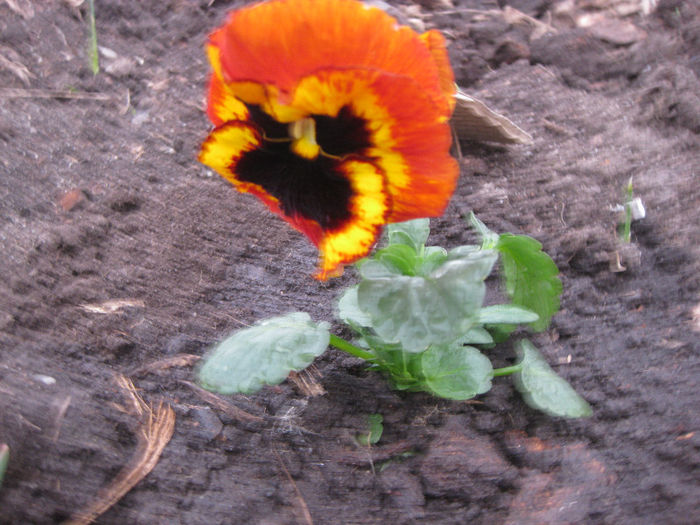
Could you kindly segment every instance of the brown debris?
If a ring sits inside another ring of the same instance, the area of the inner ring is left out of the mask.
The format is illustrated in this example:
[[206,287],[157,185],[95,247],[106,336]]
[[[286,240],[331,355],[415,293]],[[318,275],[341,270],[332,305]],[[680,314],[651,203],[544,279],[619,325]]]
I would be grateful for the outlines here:
[[289,375],[289,379],[301,393],[303,395],[307,397],[314,397],[326,394],[326,391],[320,383],[319,380],[321,376],[317,368],[313,364],[307,368],[299,372],[292,371]]
[[84,193],[80,188],[75,188],[68,191],[61,196],[58,203],[65,212],[71,211],[77,206],[84,202],[86,198]]
[[0,46],[0,69],[6,69],[19,78],[22,83],[26,86],[30,86],[30,78],[35,78],[35,75],[21,62],[18,54],[8,47]]
[[85,92],[66,90],[30,89],[0,88],[0,98],[46,98],[88,100],[104,101],[111,100],[113,96],[103,93]]
[[101,490],[96,500],[71,518],[63,525],[86,525],[91,523],[116,503],[126,494],[155,467],[164,448],[170,440],[174,431],[175,413],[169,405],[160,402],[155,410],[140,397],[130,379],[120,375],[116,379],[118,385],[126,395],[130,403],[129,411],[139,419],[138,440],[138,448],[131,460],[108,486]]
[[251,414],[237,407],[231,403],[216,395],[204,389],[189,381],[182,381],[180,382],[188,387],[201,399],[235,419],[242,421],[261,421],[265,418]]
[[532,142],[532,137],[504,116],[497,113],[480,101],[459,90],[456,95],[456,105],[451,121],[458,137],[463,140],[471,140],[512,144],[527,144]]
[[157,373],[171,368],[188,367],[192,365],[201,359],[201,356],[182,353],[168,358],[162,359],[148,363],[140,367],[133,372],[133,375],[141,376],[150,373]]

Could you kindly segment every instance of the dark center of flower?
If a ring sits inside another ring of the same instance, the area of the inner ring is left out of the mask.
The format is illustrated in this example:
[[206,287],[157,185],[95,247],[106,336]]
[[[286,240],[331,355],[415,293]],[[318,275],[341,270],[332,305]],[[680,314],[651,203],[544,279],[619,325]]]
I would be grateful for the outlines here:
[[[283,212],[289,216],[300,216],[315,221],[326,231],[338,229],[351,218],[350,201],[353,193],[350,183],[340,168],[342,157],[352,154],[362,156],[371,145],[369,132],[365,120],[354,115],[349,107],[342,108],[336,117],[314,115],[291,125],[280,123],[256,106],[248,106],[251,121],[262,130],[264,138],[261,147],[243,154],[237,163],[235,169],[239,180],[259,185],[269,194],[277,199]],[[315,124],[315,142],[320,146],[320,154],[312,157],[299,156],[299,149],[293,147],[294,141],[310,134]]]
[[292,217],[298,215],[317,222],[323,230],[333,230],[342,226],[351,216],[349,208],[352,191],[349,181],[337,169],[338,163],[333,159],[321,156],[311,160],[300,157],[291,152],[288,147],[284,148],[274,142],[270,147],[265,147],[245,153],[239,161],[236,168],[239,180],[259,185],[269,194],[277,198],[284,214]]
[[350,154],[363,155],[366,149],[371,146],[370,136],[365,119],[354,115],[348,106],[344,106],[335,117],[320,115],[313,115],[316,125],[316,139],[323,152],[336,156],[342,156]]

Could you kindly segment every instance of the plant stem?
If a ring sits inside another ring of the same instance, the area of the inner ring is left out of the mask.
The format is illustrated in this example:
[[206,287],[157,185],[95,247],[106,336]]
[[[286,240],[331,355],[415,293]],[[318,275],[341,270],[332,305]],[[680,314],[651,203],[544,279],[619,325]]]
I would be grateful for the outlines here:
[[625,219],[621,227],[621,236],[623,242],[628,243],[631,241],[631,232],[632,212],[631,203],[634,197],[633,183],[631,176],[626,188],[626,194],[624,204]]
[[90,33],[89,52],[90,64],[93,75],[97,75],[99,71],[99,55],[97,41],[95,18],[94,0],[88,0],[88,18],[90,26]]
[[333,334],[330,334],[330,345],[354,356],[369,361],[376,361],[377,357],[373,354],[363,349],[358,347],[347,341]]
[[493,376],[496,377],[508,375],[518,372],[522,370],[522,364],[518,364],[507,367],[499,368],[493,370]]

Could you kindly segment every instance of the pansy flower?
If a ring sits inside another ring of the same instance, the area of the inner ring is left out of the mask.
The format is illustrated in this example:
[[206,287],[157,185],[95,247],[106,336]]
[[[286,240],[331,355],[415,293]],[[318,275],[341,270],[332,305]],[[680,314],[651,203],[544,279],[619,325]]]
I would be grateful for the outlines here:
[[448,122],[454,106],[454,82],[442,34],[433,30],[419,35],[379,9],[368,7],[354,0],[272,0],[233,11],[224,25],[210,36],[208,53],[212,66],[207,113],[215,127],[202,146],[199,159],[233,184],[239,190],[256,196],[319,247],[319,279],[341,274],[343,266],[368,254],[386,223],[441,215],[453,191],[459,168],[449,153],[452,138]]

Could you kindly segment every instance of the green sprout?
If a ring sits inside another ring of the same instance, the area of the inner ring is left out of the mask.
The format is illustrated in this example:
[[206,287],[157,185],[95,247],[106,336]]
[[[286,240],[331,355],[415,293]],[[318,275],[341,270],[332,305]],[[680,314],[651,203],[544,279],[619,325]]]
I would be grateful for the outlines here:
[[0,486],[1,486],[9,461],[9,448],[6,444],[2,443],[0,446]]
[[[436,246],[425,246],[429,233],[429,220],[422,219],[389,225],[385,231],[386,244],[371,256],[356,263],[361,281],[345,290],[338,302],[337,315],[355,334],[351,342],[330,333],[328,322],[314,323],[307,313],[297,312],[273,318],[237,332],[217,345],[205,358],[199,372],[199,380],[206,389],[226,394],[255,392],[264,386],[279,384],[291,371],[305,368],[330,345],[368,362],[370,367],[384,375],[396,390],[426,392],[445,399],[466,400],[490,391],[493,378],[513,375],[516,387],[528,405],[554,416],[574,418],[591,415],[591,408],[568,384],[552,370],[534,346],[526,338],[516,343],[518,363],[495,369],[485,351],[505,340],[521,325],[534,332],[546,331],[552,317],[558,310],[562,287],[556,266],[537,241],[527,236],[493,233],[472,214],[469,222],[481,237],[481,244],[459,246],[449,250]],[[486,281],[499,261],[504,292],[510,302],[485,306]]]
[[88,53],[90,66],[94,76],[99,73],[99,56],[97,40],[97,36],[95,18],[94,0],[88,0],[88,17],[90,36]]
[[634,197],[633,180],[631,176],[625,188],[624,205],[621,207],[624,214],[622,221],[619,226],[618,230],[620,238],[623,243],[631,243],[631,225],[633,221],[644,218],[645,216],[645,210],[643,205],[641,199]]
[[383,431],[383,416],[380,414],[372,414],[367,417],[367,431],[356,434],[355,439],[359,445],[368,447],[377,443],[381,438]]

